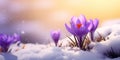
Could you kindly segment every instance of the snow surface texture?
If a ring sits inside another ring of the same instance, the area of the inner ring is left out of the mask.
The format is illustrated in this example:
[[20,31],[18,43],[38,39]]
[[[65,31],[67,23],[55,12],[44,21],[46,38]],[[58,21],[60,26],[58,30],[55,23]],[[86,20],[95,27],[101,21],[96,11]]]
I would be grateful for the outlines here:
[[[12,45],[11,48],[11,50],[12,48],[11,53],[1,53],[0,56],[0,60],[120,60],[120,57],[112,59],[103,55],[104,52],[105,54],[105,52],[110,50],[111,46],[116,53],[117,53],[120,48],[119,46],[120,44],[120,24],[111,24],[113,25],[105,26],[104,26],[98,29],[97,30],[95,33],[95,38],[98,38],[100,33],[100,35],[102,35],[105,39],[106,40],[99,43],[95,42],[96,43],[92,42],[91,45],[92,47],[93,45],[93,49],[90,51],[83,51],[78,49],[80,48],[73,47],[75,48],[65,47],[56,47],[52,44],[54,43],[47,44],[49,45],[33,44],[20,44],[20,45],[18,48],[16,45]],[[61,39],[60,43],[62,42],[64,46],[68,44],[67,40],[69,39],[67,38],[62,40]],[[99,34],[98,33],[99,31]]]

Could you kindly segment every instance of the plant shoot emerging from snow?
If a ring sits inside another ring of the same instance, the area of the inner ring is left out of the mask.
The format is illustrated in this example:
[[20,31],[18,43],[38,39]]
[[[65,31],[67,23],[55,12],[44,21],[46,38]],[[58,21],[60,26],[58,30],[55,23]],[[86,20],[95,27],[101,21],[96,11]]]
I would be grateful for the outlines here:
[[56,31],[52,31],[51,33],[51,36],[55,44],[55,46],[57,46],[60,36],[60,30]]
[[96,41],[94,39],[94,33],[96,29],[97,28],[99,23],[98,19],[93,19],[95,20],[90,19],[92,25],[92,29],[90,31],[90,37],[92,41]]

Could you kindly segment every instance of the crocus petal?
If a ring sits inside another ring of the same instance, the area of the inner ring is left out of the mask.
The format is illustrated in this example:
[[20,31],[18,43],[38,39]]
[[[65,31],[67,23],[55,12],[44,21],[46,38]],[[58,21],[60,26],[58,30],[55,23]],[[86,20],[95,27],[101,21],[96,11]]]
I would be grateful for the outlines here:
[[91,31],[94,25],[93,26],[93,21],[90,19],[87,23],[88,30]]
[[56,43],[57,43],[57,42],[59,38],[59,34],[57,32],[53,32],[55,33],[52,33],[52,37]]
[[74,28],[75,30],[75,25],[76,27],[75,22],[71,21],[70,24],[71,28]]
[[71,18],[71,22],[76,23],[76,22],[78,19],[78,18],[74,16]]
[[11,40],[15,40],[11,37],[9,35],[7,38],[7,43],[11,44],[13,41]]
[[75,35],[74,30],[73,32],[73,28],[72,30],[65,22],[65,26],[67,30],[68,31],[72,34]]
[[89,32],[88,27],[85,26],[80,29],[82,30],[80,30],[82,35],[85,35]]
[[76,24],[80,24],[81,22],[78,18],[76,21]]
[[84,26],[85,24],[86,26],[86,23],[87,21],[85,16],[84,15],[80,15],[78,18]]
[[77,19],[77,17],[73,16],[71,19],[70,23],[71,27],[71,28],[75,28]]
[[96,29],[98,27],[99,21],[98,19],[94,19],[93,21],[94,29]]

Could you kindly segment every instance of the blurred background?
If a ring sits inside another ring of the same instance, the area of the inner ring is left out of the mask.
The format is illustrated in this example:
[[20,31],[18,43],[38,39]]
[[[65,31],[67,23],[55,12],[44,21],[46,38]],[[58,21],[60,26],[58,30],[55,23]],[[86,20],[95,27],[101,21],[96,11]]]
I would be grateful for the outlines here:
[[98,18],[100,20],[100,24],[107,20],[120,19],[120,0],[0,0],[0,33],[4,33],[9,34],[17,33],[21,35],[22,41],[22,42],[27,43],[49,43],[51,40],[50,35],[50,31],[55,30],[56,30],[60,29],[62,34],[60,39],[65,38],[66,35],[70,35],[69,34],[66,30],[64,26],[65,21],[67,24],[70,20],[72,16],[79,16],[80,14],[84,14],[87,18],[88,19],[92,18],[90,19]]

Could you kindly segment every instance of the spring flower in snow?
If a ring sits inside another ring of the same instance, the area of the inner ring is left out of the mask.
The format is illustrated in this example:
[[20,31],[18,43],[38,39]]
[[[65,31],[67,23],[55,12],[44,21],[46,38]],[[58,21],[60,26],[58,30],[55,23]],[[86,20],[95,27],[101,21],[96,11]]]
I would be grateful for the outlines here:
[[7,52],[11,44],[15,43],[20,40],[18,35],[16,34],[15,34],[12,36],[4,34],[0,34],[0,44],[2,52]]
[[91,21],[87,22],[85,16],[82,15],[78,18],[73,16],[71,19],[70,24],[70,28],[66,23],[65,25],[66,29],[72,34],[76,36],[78,36],[76,35],[80,36],[87,34],[91,29],[92,27]]
[[55,46],[57,46],[60,36],[60,31],[59,30],[57,31],[53,31],[51,32],[51,36],[55,44]]
[[94,33],[97,27],[98,27],[99,21],[98,19],[93,19],[95,20],[90,20],[92,25],[92,27],[90,31],[90,36],[92,41],[94,41]]
[[91,21],[88,21],[88,23],[84,15],[80,15],[80,17],[76,18],[78,17],[72,17],[70,22],[70,26],[69,27],[66,23],[65,25],[66,29],[72,34],[77,37],[77,40],[79,45],[77,45],[81,48],[82,48],[84,40],[84,39],[88,33],[92,28],[92,26]]

